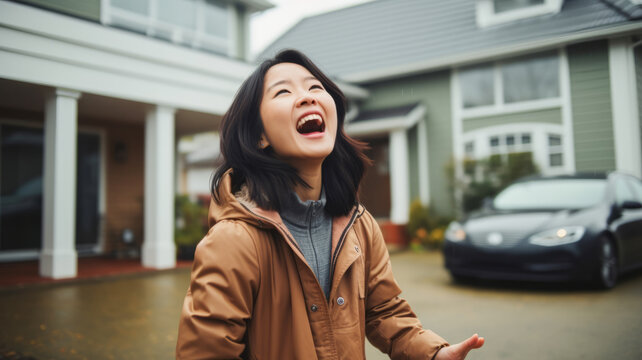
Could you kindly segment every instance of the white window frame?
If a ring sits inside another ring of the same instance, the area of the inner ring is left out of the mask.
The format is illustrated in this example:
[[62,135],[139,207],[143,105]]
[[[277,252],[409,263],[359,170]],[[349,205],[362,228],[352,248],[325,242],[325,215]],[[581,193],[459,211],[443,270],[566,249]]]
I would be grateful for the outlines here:
[[[548,98],[506,103],[504,99],[504,89],[502,75],[502,65],[508,61],[500,61],[494,62],[492,66],[494,77],[494,104],[465,108],[463,104],[463,94],[461,95],[462,99],[459,105],[461,108],[461,114],[463,118],[468,118],[490,116],[522,112],[555,108],[560,108],[563,104],[562,100],[563,92],[562,74],[563,68],[561,65],[564,60],[563,55],[560,49],[557,54],[558,60],[558,96],[554,98]],[[541,53],[534,53],[535,56]]]
[[545,0],[543,4],[497,13],[495,12],[493,0],[477,0],[476,7],[476,14],[477,24],[480,28],[511,22],[522,19],[549,14],[555,14],[561,11],[563,0]]
[[[482,159],[494,155],[507,155],[511,153],[522,152],[531,152],[533,155],[533,160],[543,175],[557,175],[567,173],[566,167],[569,157],[564,150],[564,146],[565,138],[563,125],[559,124],[531,123],[517,123],[511,124],[501,125],[470,131],[462,135],[462,143],[473,143],[474,151],[473,159]],[[550,166],[549,155],[562,153],[562,166]],[[513,135],[520,138],[519,143],[510,148],[506,145],[505,140],[507,135]],[[548,138],[549,135],[559,136],[562,142],[560,146],[549,147]],[[490,143],[491,137],[499,137],[499,146],[495,149],[491,148]],[[521,136],[524,134],[529,134],[531,139],[529,144],[521,144]]]
[[[219,51],[229,56],[236,56],[236,41],[238,37],[237,30],[237,16],[235,7],[231,3],[227,3],[228,19],[227,37],[215,36],[205,32],[204,12],[203,10],[207,5],[205,0],[195,0],[196,10],[196,29],[194,30],[181,27],[158,19],[157,12],[158,4],[160,0],[150,0],[149,11],[146,16],[138,14],[112,6],[110,0],[101,0],[101,23],[110,26],[114,23],[114,18],[116,17],[140,24],[140,29],[145,32],[147,36],[155,36],[157,31],[161,29],[172,34],[170,42],[179,45],[186,45],[195,48],[213,51]],[[189,37],[192,41],[188,41]]]

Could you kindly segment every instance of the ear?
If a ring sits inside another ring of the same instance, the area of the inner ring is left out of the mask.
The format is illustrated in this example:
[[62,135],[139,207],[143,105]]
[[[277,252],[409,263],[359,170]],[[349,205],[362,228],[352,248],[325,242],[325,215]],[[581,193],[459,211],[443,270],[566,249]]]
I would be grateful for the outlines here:
[[263,150],[270,146],[270,144],[266,137],[264,133],[262,133],[260,138],[258,146],[261,150]]

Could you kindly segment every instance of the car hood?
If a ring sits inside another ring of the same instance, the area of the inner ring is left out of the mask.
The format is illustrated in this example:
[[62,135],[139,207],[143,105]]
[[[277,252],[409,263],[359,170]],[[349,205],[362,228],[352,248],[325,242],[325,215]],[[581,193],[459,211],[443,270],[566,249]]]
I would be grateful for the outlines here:
[[576,225],[583,226],[588,225],[591,219],[599,218],[590,214],[600,209],[594,208],[589,209],[571,210],[531,211],[499,212],[494,212],[480,213],[467,219],[463,223],[464,229],[474,243],[485,243],[489,234],[494,233],[500,233],[507,242],[514,244],[538,232],[547,230],[562,226],[571,226]]

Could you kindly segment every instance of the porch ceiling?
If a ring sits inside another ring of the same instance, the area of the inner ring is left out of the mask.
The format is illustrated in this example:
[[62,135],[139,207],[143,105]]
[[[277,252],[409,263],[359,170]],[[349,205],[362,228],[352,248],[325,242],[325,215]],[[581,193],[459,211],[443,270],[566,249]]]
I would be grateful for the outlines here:
[[[144,124],[146,111],[153,105],[85,93],[80,98],[78,104],[79,123],[82,124],[86,120],[110,121],[124,123],[137,123]],[[4,79],[0,79],[0,108],[16,113],[29,113],[44,114],[46,95],[52,88]],[[222,116],[193,111],[178,109],[175,115],[176,122],[175,131],[177,137],[185,135],[218,130]]]

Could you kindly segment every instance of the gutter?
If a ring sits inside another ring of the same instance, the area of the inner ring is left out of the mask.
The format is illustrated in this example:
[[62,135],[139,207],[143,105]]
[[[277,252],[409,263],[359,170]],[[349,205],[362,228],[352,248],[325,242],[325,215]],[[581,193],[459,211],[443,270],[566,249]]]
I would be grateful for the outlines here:
[[526,54],[536,51],[554,49],[575,43],[609,37],[633,34],[642,30],[642,22],[638,21],[632,24],[620,25],[594,30],[583,31],[567,35],[557,36],[550,38],[515,44],[448,56],[433,60],[423,61],[405,65],[354,73],[341,77],[341,80],[354,83],[366,83],[422,73],[453,68],[496,59]]

